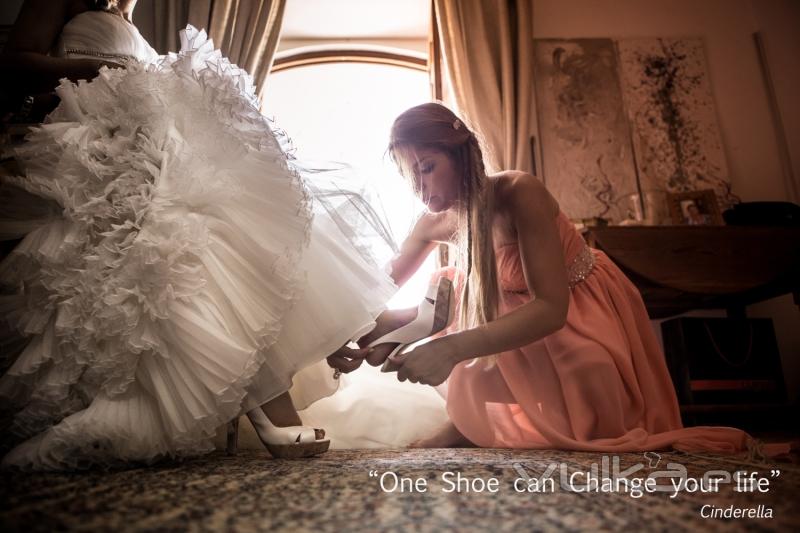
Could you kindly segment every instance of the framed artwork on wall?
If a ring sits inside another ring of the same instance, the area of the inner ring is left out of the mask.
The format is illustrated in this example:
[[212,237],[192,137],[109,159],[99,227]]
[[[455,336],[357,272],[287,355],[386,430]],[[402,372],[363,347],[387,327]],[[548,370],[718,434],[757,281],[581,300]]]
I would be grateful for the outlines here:
[[613,39],[544,39],[536,41],[535,60],[535,86],[542,158],[539,170],[545,184],[558,201],[563,211],[574,220],[601,217],[615,222],[625,218],[625,209],[618,204],[618,198],[637,192],[637,179],[632,150],[631,135],[620,88],[616,52]]
[[616,224],[628,218],[628,197],[650,190],[678,193],[709,189],[715,192],[718,206],[727,207],[738,200],[732,193],[708,70],[703,39],[694,37],[674,38],[652,38],[627,39],[596,38],[584,39],[537,39],[534,61],[537,114],[541,155],[539,171],[545,184],[571,219],[601,217]]

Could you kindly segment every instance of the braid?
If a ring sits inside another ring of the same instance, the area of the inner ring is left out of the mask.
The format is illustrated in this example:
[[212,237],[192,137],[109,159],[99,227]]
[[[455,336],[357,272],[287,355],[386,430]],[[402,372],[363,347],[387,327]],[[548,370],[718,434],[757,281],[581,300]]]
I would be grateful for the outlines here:
[[466,242],[460,255],[464,258],[465,274],[465,285],[463,289],[461,301],[461,323],[462,329],[468,328],[471,321],[470,310],[470,293],[472,285],[470,281],[472,270],[472,258],[473,260],[472,247],[473,241],[472,236],[471,193],[467,192],[468,196],[466,200],[466,224],[464,225],[466,230]]
[[488,322],[494,318],[498,301],[497,288],[497,274],[493,247],[492,218],[494,207],[493,188],[488,182],[479,141],[474,134],[470,134],[465,147],[463,160],[465,173],[464,188],[465,195],[463,208],[465,212],[461,232],[463,236],[461,257],[465,258],[466,286],[462,296],[461,319],[463,327],[471,327]]
[[472,192],[469,190],[466,205],[466,216],[467,214],[466,231],[467,238],[466,243],[466,275],[468,279],[471,274],[473,254],[472,250],[473,242],[473,230],[472,201]]

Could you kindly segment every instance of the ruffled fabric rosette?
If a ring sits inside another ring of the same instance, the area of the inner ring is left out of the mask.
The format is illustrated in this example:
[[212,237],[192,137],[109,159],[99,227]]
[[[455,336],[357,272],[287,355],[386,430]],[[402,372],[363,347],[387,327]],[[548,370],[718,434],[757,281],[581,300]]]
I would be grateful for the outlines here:
[[[64,418],[64,423],[40,435],[54,462],[79,466],[83,455],[96,459],[106,445],[109,460],[195,453],[209,450],[216,427],[239,414],[249,381],[265,365],[283,369],[291,364],[265,358],[263,352],[277,340],[284,315],[298,297],[305,273],[297,266],[307,244],[313,216],[309,192],[291,164],[266,118],[260,115],[251,76],[221,55],[204,33],[188,26],[181,34],[181,51],[149,64],[130,62],[125,69],[102,69],[97,78],[75,84],[64,80],[56,90],[62,101],[45,124],[35,129],[15,154],[26,174],[9,182],[54,203],[63,215],[42,221],[0,265],[0,280],[5,288],[0,308],[19,332],[31,339],[0,381],[3,403],[14,406],[13,433],[19,438],[31,438]],[[150,418],[138,424],[142,434],[105,437],[115,429],[88,423],[142,415]],[[65,442],[63,451],[53,442]]]

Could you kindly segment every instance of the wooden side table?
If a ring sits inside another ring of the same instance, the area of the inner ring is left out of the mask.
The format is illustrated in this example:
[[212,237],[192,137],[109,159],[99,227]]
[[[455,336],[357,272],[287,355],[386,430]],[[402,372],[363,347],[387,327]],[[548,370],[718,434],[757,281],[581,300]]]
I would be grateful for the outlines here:
[[[664,318],[697,309],[726,309],[729,317],[744,318],[746,306],[760,301],[790,293],[794,294],[794,302],[800,307],[800,228],[788,227],[682,226],[634,227],[611,227],[589,227],[584,234],[590,245],[603,251],[620,267],[639,289],[651,318]],[[799,406],[788,404],[681,404],[682,416],[686,425],[709,423],[741,426],[748,423],[753,428],[785,429],[786,420],[796,419]]]
[[585,237],[590,245],[603,251],[625,272],[640,290],[651,318],[664,318],[695,309],[727,309],[730,316],[745,316],[745,306],[788,293],[793,293],[795,304],[800,305],[800,228],[788,227],[680,226],[610,227],[593,227],[586,230]]

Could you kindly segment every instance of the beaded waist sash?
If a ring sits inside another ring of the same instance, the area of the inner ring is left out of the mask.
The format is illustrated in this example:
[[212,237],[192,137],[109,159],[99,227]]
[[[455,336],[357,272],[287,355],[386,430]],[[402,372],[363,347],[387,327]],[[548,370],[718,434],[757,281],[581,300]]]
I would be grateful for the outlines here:
[[591,248],[586,244],[581,251],[567,268],[568,279],[570,290],[589,276],[595,265],[595,257]]
[[99,57],[97,58],[108,59],[131,60],[137,60],[134,56],[123,54],[106,53],[92,50],[87,50],[71,48],[66,48],[65,51],[67,54],[88,56]]

